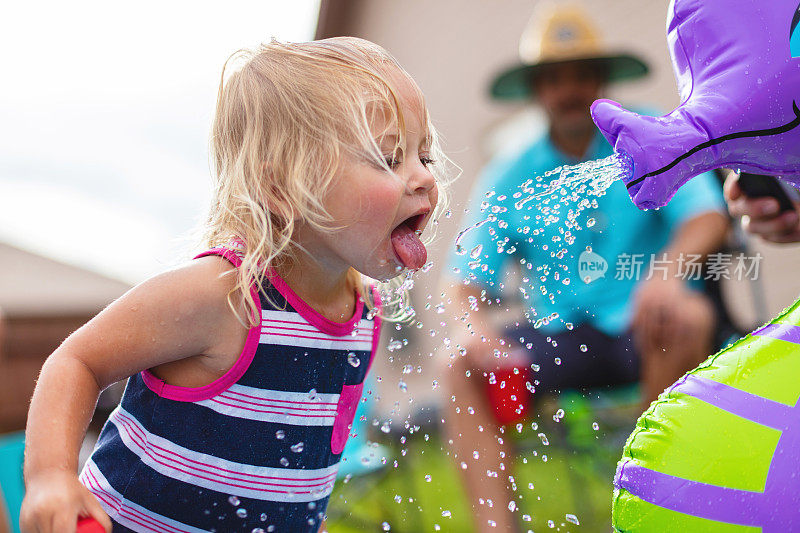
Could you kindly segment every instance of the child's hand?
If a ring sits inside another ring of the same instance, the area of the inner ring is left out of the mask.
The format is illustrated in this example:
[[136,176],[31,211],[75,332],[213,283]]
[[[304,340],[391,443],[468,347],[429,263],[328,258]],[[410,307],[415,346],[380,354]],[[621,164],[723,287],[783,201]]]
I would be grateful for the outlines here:
[[26,484],[27,491],[20,514],[20,524],[22,533],[75,533],[78,518],[90,516],[99,522],[107,533],[111,532],[111,522],[93,494],[81,484],[75,474],[62,471],[48,471],[28,480]]

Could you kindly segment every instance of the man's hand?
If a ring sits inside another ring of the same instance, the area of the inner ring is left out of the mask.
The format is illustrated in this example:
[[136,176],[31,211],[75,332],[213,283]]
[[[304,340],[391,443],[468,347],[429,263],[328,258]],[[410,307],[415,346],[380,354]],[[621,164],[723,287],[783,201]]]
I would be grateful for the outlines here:
[[735,217],[741,217],[743,228],[750,233],[757,235],[768,241],[778,243],[785,243],[800,242],[800,217],[797,210],[791,211],[780,213],[777,200],[768,197],[760,198],[751,198],[745,195],[738,184],[738,173],[731,173],[725,181],[724,192],[730,214]]

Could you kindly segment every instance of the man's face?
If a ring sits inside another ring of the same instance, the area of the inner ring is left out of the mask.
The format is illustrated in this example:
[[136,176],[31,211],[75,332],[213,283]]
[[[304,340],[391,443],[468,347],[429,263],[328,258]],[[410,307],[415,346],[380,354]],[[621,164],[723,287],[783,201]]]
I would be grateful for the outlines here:
[[601,97],[602,91],[605,84],[605,75],[594,65],[586,62],[574,61],[572,62],[543,66],[532,81],[539,102],[543,107],[553,127],[565,133],[573,131],[584,132],[592,123],[589,108],[593,101]]

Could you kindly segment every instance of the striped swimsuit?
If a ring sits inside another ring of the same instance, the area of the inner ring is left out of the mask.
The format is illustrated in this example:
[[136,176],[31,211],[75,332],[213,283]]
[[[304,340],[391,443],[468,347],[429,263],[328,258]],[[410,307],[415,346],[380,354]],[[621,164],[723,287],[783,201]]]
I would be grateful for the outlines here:
[[[270,276],[256,295],[261,307],[261,323],[249,330],[243,352],[228,373],[203,388],[187,388],[168,385],[146,370],[130,378],[121,402],[104,426],[95,450],[80,475],[81,481],[98,499],[114,523],[114,532],[198,533],[203,532],[317,532],[322,521],[366,375],[371,364],[379,336],[379,319],[371,317],[360,297],[353,318],[347,323],[334,323],[312,310],[278,276]],[[200,255],[221,255],[238,267],[242,259],[233,249],[217,248]]]

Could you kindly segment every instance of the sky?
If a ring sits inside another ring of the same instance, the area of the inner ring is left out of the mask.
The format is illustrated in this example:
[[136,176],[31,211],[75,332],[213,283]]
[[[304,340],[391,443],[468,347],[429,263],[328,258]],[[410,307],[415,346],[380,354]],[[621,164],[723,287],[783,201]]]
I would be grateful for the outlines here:
[[0,26],[0,62],[4,70],[0,87],[0,241],[132,283],[138,282],[185,260],[195,247],[197,229],[208,206],[212,184],[208,153],[208,138],[222,66],[229,55],[240,48],[255,46],[274,37],[286,41],[313,40],[320,0],[273,0],[214,2],[155,1],[119,2],[46,2],[34,0],[7,5]]

